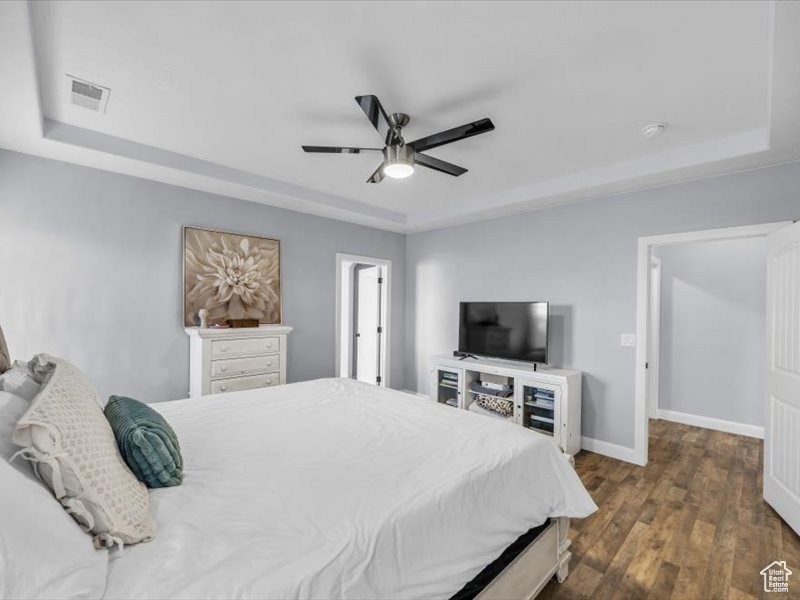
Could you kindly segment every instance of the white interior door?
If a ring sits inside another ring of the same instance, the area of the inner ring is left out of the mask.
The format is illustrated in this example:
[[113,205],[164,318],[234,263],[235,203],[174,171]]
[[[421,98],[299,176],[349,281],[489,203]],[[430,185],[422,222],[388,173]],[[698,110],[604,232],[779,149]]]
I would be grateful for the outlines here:
[[768,370],[767,408],[765,421],[764,450],[764,498],[796,532],[800,533],[800,223],[796,223],[768,235],[767,326]]
[[378,378],[380,371],[380,306],[381,302],[380,283],[380,267],[375,266],[359,265],[355,271],[355,281],[356,289],[354,306],[355,312],[353,321],[355,329],[354,360],[354,375],[357,380],[375,384],[380,382]]
[[654,419],[658,418],[659,394],[659,368],[660,326],[661,278],[661,258],[651,255],[650,284],[649,326],[648,345],[647,374],[648,379],[647,388],[648,392],[649,416]]

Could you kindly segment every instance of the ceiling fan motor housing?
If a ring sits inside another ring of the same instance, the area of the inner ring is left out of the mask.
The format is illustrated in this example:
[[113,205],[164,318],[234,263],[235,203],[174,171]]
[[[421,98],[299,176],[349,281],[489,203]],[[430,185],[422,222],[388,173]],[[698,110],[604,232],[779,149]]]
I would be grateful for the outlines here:
[[388,146],[383,149],[386,164],[402,163],[412,165],[414,164],[414,151],[412,147],[408,145],[399,145],[394,145]]

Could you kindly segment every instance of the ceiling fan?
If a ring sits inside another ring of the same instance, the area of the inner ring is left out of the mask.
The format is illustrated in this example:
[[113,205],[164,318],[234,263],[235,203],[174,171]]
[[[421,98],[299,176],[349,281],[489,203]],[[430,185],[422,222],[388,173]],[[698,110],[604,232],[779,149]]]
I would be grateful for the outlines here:
[[369,179],[367,183],[379,183],[386,176],[394,178],[405,178],[413,173],[415,164],[458,177],[467,172],[465,168],[443,161],[423,153],[424,151],[494,130],[494,126],[490,119],[486,118],[406,143],[402,136],[402,129],[408,124],[410,117],[403,113],[394,113],[389,117],[376,95],[355,96],[356,101],[372,124],[384,140],[385,148],[369,148],[302,145],[304,152],[357,154],[363,152],[382,152],[384,159]]

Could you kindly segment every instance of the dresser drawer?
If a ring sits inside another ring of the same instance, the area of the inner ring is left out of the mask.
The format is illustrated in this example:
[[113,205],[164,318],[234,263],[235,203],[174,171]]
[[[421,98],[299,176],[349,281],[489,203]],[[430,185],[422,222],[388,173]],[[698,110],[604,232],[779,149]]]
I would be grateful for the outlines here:
[[279,374],[275,373],[273,374],[268,374],[212,381],[211,384],[211,392],[213,394],[274,386],[280,383]]
[[271,373],[280,371],[280,355],[268,355],[222,360],[215,360],[211,362],[211,378],[227,377],[262,372],[267,372]]
[[211,344],[211,358],[215,359],[239,356],[254,355],[279,352],[280,348],[280,339],[277,337],[261,337],[257,338],[233,339],[212,340]]

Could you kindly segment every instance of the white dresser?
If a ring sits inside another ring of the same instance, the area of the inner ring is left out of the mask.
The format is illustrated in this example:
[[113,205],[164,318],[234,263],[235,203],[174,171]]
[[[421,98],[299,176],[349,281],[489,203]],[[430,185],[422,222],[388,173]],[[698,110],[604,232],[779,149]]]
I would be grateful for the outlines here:
[[283,325],[262,325],[256,328],[218,329],[191,327],[184,329],[190,338],[190,397],[286,384],[287,337],[293,328]]

